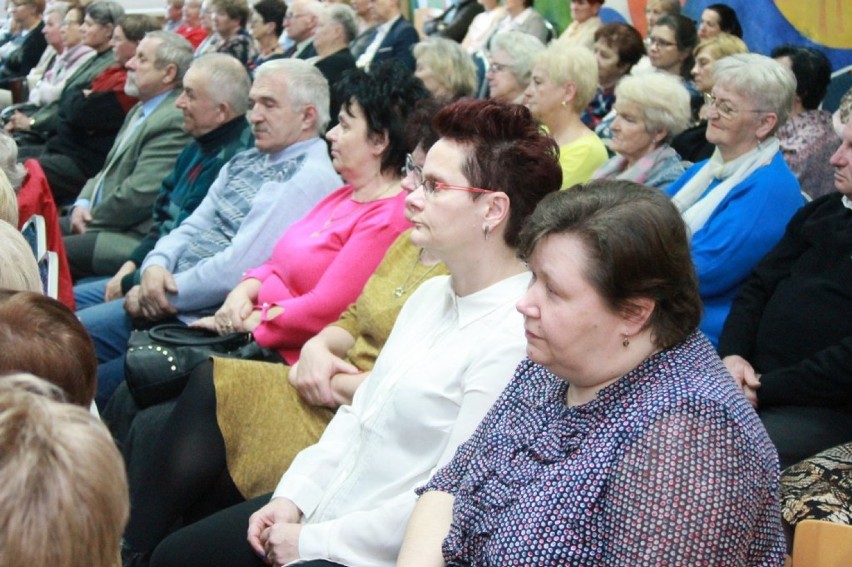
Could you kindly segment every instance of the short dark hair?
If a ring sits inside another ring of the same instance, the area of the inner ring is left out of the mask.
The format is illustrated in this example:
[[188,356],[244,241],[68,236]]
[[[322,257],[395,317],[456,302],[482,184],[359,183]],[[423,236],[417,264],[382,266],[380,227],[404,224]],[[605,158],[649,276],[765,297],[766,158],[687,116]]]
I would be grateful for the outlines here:
[[631,302],[640,298],[649,298],[655,301],[654,310],[647,323],[656,347],[667,348],[683,340],[699,326],[702,307],[694,265],[690,254],[687,230],[679,212],[666,195],[655,189],[626,180],[596,180],[548,196],[542,200],[527,222],[522,233],[519,251],[522,258],[528,259],[539,242],[548,235],[567,233],[578,237],[584,244],[591,262],[585,277],[615,313],[630,310]]
[[418,101],[413,112],[409,116],[405,127],[406,145],[413,152],[419,145],[425,154],[435,143],[438,139],[438,135],[434,130],[432,122],[434,117],[449,101],[435,98],[427,98]]
[[126,14],[119,19],[117,25],[121,27],[125,37],[130,41],[139,42],[144,38],[147,33],[163,29],[162,26],[157,19],[152,16],[144,14]]
[[284,29],[284,19],[287,11],[287,7],[283,0],[260,0],[251,6],[262,18],[264,23],[274,22],[275,35],[280,37]]
[[[440,137],[470,147],[462,172],[473,186],[506,193],[510,200],[510,211],[504,236],[506,244],[513,248],[518,246],[522,225],[538,203],[547,194],[559,190],[562,183],[562,170],[558,162],[559,150],[556,142],[542,131],[528,109],[521,105],[503,104],[490,100],[462,99],[442,109],[435,117],[433,127]],[[472,193],[471,198],[475,199],[480,196]]]
[[405,124],[418,102],[430,95],[421,82],[396,61],[388,61],[377,66],[369,74],[362,70],[357,69],[346,72],[335,85],[337,100],[342,101],[342,109],[351,114],[352,105],[357,103],[364,114],[368,128],[368,135],[379,137],[386,135],[388,144],[381,161],[381,168],[384,173],[401,171],[405,163],[406,154],[415,149],[406,145]]
[[688,51],[688,56],[681,65],[681,74],[685,80],[691,80],[691,70],[694,65],[694,60],[693,51],[698,43],[697,29],[695,23],[689,18],[681,14],[667,14],[662,16],[655,22],[654,27],[662,26],[670,28],[674,33],[677,49],[682,52]]
[[639,31],[631,25],[620,22],[612,22],[603,25],[596,30],[594,36],[594,40],[597,41],[602,39],[610,45],[617,53],[619,60],[619,64],[627,64],[627,73],[646,53],[646,51],[643,39]]
[[743,36],[743,31],[735,10],[726,4],[718,3],[707,6],[706,10],[711,10],[718,14],[720,21],[720,30],[740,38]]
[[230,19],[239,21],[241,27],[245,27],[247,23],[250,13],[246,0],[210,0],[211,8],[215,10],[222,10]]
[[786,44],[773,49],[770,56],[775,59],[787,57],[791,60],[793,73],[797,80],[796,94],[801,100],[805,110],[812,110],[818,108],[826,93],[831,80],[832,66],[830,61],[825,54],[815,48]]
[[97,360],[92,342],[85,328],[76,316],[63,303],[37,293],[0,290],[0,351],[0,373],[13,372],[28,372],[54,383],[65,391],[69,401],[88,408],[95,395],[97,376]]

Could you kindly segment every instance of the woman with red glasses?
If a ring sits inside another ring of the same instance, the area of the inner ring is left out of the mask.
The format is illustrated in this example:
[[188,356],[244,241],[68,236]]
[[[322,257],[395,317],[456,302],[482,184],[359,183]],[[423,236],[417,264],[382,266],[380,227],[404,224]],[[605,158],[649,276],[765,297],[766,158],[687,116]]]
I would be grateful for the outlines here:
[[370,375],[360,386],[352,402],[338,410],[319,442],[301,452],[282,478],[270,502],[268,495],[229,509],[183,529],[166,539],[155,551],[150,565],[280,565],[301,559],[303,565],[394,565],[409,514],[415,503],[414,488],[428,479],[435,467],[449,461],[458,445],[469,436],[510,378],[517,362],[523,358],[525,345],[521,316],[513,307],[529,284],[529,273],[516,254],[521,225],[543,196],[559,189],[562,180],[555,143],[541,132],[526,109],[517,105],[502,105],[490,101],[462,100],[438,112],[433,123],[441,138],[429,150],[415,189],[406,199],[406,213],[413,226],[411,241],[445,263],[451,275],[426,280],[406,302]]

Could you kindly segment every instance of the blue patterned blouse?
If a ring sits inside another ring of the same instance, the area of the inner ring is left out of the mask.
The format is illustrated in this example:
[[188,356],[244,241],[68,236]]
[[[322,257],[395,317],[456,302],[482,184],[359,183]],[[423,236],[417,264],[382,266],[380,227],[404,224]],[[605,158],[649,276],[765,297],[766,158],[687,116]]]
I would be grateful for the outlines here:
[[777,455],[752,407],[747,403],[706,338],[697,332],[678,345],[658,353],[605,389],[590,403],[570,408],[565,405],[566,382],[529,360],[520,363],[513,380],[470,439],[460,447],[454,459],[417,492],[440,490],[454,495],[453,522],[442,549],[448,565],[558,565],[597,566],[648,565],[731,566],[782,565],[785,547],[779,516],[779,476]]

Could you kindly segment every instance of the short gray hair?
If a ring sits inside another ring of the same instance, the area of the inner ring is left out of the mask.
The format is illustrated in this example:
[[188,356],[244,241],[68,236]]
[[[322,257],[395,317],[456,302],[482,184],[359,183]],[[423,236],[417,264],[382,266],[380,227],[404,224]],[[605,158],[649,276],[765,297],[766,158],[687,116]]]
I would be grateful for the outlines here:
[[233,112],[238,115],[247,113],[251,80],[245,68],[239,60],[230,55],[222,53],[210,53],[201,56],[193,61],[190,68],[205,74],[205,89],[208,95],[218,103],[224,103],[230,106]]
[[529,83],[534,62],[535,56],[545,48],[544,44],[537,38],[527,33],[516,31],[507,31],[499,33],[492,38],[489,51],[492,55],[496,50],[503,50],[509,55],[511,62],[509,70],[520,84],[525,85]]
[[64,17],[71,6],[71,3],[63,1],[54,1],[51,5],[47,7],[44,13],[45,20],[50,14],[56,13],[59,17],[60,23]]
[[329,83],[319,70],[313,65],[303,60],[289,58],[268,61],[259,66],[255,71],[255,80],[266,75],[273,75],[284,78],[290,103],[293,108],[302,108],[306,106],[314,106],[317,111],[316,131],[319,136],[323,135],[330,119],[329,101],[330,97]]
[[790,69],[769,57],[754,53],[729,55],[714,63],[713,74],[714,84],[728,88],[749,99],[757,110],[776,113],[778,119],[775,129],[771,134],[787,121],[796,93],[796,78]]
[[112,0],[101,0],[88,5],[85,10],[85,15],[89,16],[92,20],[101,25],[110,25],[114,26],[118,25],[119,21],[125,14],[125,10],[121,4]]
[[182,84],[183,77],[192,62],[193,56],[193,50],[192,46],[187,39],[175,33],[161,30],[146,33],[144,38],[157,39],[161,41],[160,45],[156,48],[156,52],[154,64],[157,69],[162,69],[171,64],[175,65],[177,69],[175,80],[178,86]]
[[325,10],[331,20],[341,26],[344,32],[345,40],[347,44],[352,42],[358,34],[358,29],[355,11],[348,4],[340,3],[333,3],[326,5]]
[[30,291],[38,293],[43,293],[39,269],[31,247],[16,227],[5,221],[0,219],[0,241],[4,244],[0,249],[0,288],[18,291]]
[[664,130],[668,133],[665,141],[669,142],[673,137],[682,132],[690,125],[691,117],[690,94],[679,77],[671,74],[659,72],[649,72],[636,76],[624,76],[615,88],[616,103],[633,103],[641,109],[642,119],[649,135]]
[[16,193],[19,191],[27,174],[25,167],[17,161],[18,155],[18,150],[17,145],[14,139],[4,132],[0,132],[0,168],[5,174],[11,186]]

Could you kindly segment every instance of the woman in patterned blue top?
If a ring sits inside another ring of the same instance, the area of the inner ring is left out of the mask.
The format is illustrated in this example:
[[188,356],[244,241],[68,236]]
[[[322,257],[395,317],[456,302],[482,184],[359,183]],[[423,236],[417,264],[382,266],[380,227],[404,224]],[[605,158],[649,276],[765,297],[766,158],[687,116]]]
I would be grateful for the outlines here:
[[778,457],[757,417],[705,337],[697,330],[701,306],[685,228],[677,211],[661,192],[622,180],[592,182],[576,190],[546,197],[526,225],[520,248],[532,271],[533,283],[517,306],[525,319],[528,359],[522,362],[509,385],[473,435],[420,492],[421,496],[409,523],[398,565],[739,565],[783,565],[784,541],[778,512]]

